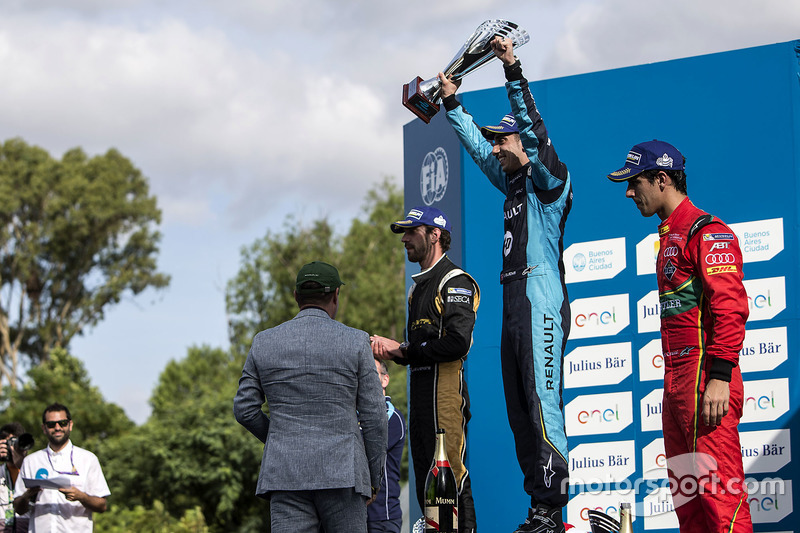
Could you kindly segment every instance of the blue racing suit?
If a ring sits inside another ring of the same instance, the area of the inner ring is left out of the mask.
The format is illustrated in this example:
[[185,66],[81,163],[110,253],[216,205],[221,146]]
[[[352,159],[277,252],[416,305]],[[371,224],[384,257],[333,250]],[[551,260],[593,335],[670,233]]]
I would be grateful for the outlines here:
[[563,357],[570,324],[570,310],[564,278],[563,254],[563,231],[572,201],[571,181],[566,166],[558,159],[518,62],[505,68],[507,91],[522,143],[530,161],[512,174],[507,174],[492,153],[492,144],[485,139],[471,117],[452,95],[444,99],[448,119],[466,150],[494,186],[505,195],[504,220],[503,268],[500,278],[503,289],[503,313],[501,347],[501,364],[509,423],[514,435],[517,457],[524,476],[524,489],[531,496],[532,506],[543,504],[552,507],[564,507],[568,500],[568,452],[564,424],[562,392]]

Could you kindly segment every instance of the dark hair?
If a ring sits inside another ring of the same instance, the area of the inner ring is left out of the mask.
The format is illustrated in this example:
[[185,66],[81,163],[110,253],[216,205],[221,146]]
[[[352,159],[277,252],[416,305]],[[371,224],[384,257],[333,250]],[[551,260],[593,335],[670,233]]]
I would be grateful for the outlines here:
[[441,233],[439,238],[439,242],[442,248],[442,252],[446,252],[450,249],[451,241],[451,236],[450,232],[442,228],[437,228],[433,226],[426,226],[426,230],[427,234],[431,234],[433,229],[440,229]]
[[669,176],[675,189],[682,194],[687,195],[686,173],[682,170],[672,170],[650,169],[652,170],[647,170],[641,173],[642,178],[646,179],[653,184],[658,173],[663,172]]
[[[296,293],[296,300],[300,307],[308,305],[316,305],[323,306],[329,304],[336,293],[335,291],[326,293],[322,292],[306,294]],[[315,281],[306,281],[299,286],[303,289],[324,289],[323,285]]]
[[65,412],[68,420],[72,420],[71,415],[69,409],[65,406],[57,402],[52,404],[45,408],[42,415],[42,423],[45,423],[45,417],[48,412],[61,412],[61,411]]
[[11,422],[0,427],[0,439],[5,439],[11,435],[19,436],[25,433],[27,433],[21,423],[17,422]]
[[388,375],[388,369],[386,363],[382,360],[376,359],[377,362],[381,370],[381,374],[385,374]]

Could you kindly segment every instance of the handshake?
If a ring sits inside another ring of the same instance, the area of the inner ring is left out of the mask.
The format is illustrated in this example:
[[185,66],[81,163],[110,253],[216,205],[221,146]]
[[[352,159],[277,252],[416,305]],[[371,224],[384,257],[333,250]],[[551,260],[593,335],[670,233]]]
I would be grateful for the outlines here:
[[385,360],[398,358],[403,359],[406,357],[406,350],[408,343],[400,343],[392,339],[375,335],[369,336],[374,358],[380,360]]

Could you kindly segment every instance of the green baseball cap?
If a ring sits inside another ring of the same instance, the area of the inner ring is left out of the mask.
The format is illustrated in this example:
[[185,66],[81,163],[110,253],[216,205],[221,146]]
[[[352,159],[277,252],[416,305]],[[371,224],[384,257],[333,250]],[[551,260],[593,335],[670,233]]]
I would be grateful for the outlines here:
[[[341,280],[337,269],[333,266],[324,262],[318,261],[314,261],[303,266],[297,274],[296,285],[296,293],[301,294],[326,293],[334,292],[334,290],[344,284]],[[311,288],[300,288],[304,283],[310,281],[318,282],[323,287]]]

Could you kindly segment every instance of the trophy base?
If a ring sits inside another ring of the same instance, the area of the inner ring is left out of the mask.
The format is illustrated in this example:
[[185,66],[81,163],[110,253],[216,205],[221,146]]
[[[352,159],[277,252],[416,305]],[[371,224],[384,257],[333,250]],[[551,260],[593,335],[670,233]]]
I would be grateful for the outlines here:
[[421,91],[420,86],[423,80],[419,76],[403,86],[403,105],[416,115],[427,124],[439,110],[439,106],[428,99]]

